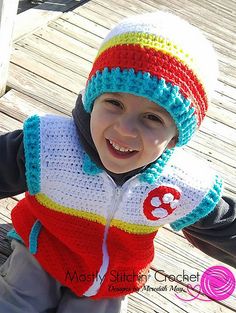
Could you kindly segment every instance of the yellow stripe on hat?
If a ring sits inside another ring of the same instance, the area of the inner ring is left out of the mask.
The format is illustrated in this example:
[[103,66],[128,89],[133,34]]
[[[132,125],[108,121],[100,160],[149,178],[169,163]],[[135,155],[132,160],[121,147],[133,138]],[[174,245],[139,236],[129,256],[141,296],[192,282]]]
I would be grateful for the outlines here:
[[126,232],[136,234],[150,234],[154,232],[159,231],[157,230],[163,226],[151,226],[135,224],[130,223],[119,220],[113,219],[110,226],[113,226],[118,228]]
[[106,221],[105,217],[99,215],[94,213],[77,210],[72,208],[66,207],[55,202],[46,196],[45,194],[40,193],[36,195],[35,196],[36,200],[42,205],[54,211],[70,215],[77,217],[80,217],[86,219],[90,221],[97,222],[101,224],[106,225]]
[[138,32],[133,32],[131,33],[124,33],[120,35],[116,36],[112,38],[108,41],[103,44],[99,50],[98,53],[97,57],[104,51],[109,48],[117,45],[126,44],[137,44],[144,47],[152,48],[156,50],[160,50],[164,52],[168,53],[176,57],[178,57],[183,61],[187,62],[188,64],[192,64],[193,60],[190,56],[190,55],[186,53],[177,45],[160,36],[157,36],[153,34],[150,34]]
[[[103,44],[99,50],[96,59],[106,50],[110,48],[119,45],[123,45],[128,44],[138,45],[149,48],[152,48],[158,51],[161,51],[174,57],[179,61],[180,61],[191,69],[194,73],[199,75],[201,78],[201,69],[197,68],[197,66],[192,58],[188,53],[184,52],[182,48],[160,36],[157,36],[153,34],[149,34],[140,32],[128,32],[130,33],[125,33],[116,36],[112,38]],[[202,84],[202,78],[201,81]]]

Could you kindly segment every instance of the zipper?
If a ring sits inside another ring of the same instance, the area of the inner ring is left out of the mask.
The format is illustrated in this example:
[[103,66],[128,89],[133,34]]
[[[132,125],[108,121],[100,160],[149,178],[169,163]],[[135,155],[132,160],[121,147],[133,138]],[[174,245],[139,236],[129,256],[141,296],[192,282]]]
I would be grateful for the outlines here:
[[[109,266],[109,256],[107,246],[107,237],[111,222],[117,210],[119,202],[122,196],[122,191],[125,190],[125,186],[135,179],[139,174],[136,175],[131,178],[127,181],[120,187],[116,185],[114,181],[108,174],[104,173],[105,177],[105,179],[108,178],[112,187],[114,190],[114,203],[112,207],[112,209],[109,213],[105,227],[104,235],[103,239],[102,248],[103,257],[102,264],[98,273],[98,274],[93,283],[89,288],[84,294],[84,296],[93,296],[97,294],[105,278],[106,273]],[[102,281],[100,280],[102,277]]]
[[114,200],[115,198],[114,203],[112,208],[113,209],[109,211],[109,213],[106,224],[106,227],[109,228],[111,221],[113,217],[114,216],[118,206],[118,199],[119,201],[121,197],[121,193],[122,187],[115,187]]
[[118,206],[119,201],[124,193],[125,190],[127,185],[129,184],[139,176],[141,174],[138,174],[132,177],[128,180],[121,186],[120,187],[116,185],[115,181],[106,173],[104,173],[105,179],[108,178],[112,186],[115,190],[114,195],[114,202],[113,207],[107,219],[106,225],[105,227],[109,228],[111,221],[114,216]]

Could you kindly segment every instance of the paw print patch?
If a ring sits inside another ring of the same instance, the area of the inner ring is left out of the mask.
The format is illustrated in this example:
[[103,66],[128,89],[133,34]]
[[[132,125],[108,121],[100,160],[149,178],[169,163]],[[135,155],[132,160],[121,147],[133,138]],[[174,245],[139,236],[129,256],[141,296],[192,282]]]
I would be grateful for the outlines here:
[[172,187],[168,186],[160,186],[150,191],[147,196],[143,203],[143,211],[146,217],[150,220],[156,221],[157,220],[164,218],[173,213],[177,206],[181,195],[179,191],[176,189]]

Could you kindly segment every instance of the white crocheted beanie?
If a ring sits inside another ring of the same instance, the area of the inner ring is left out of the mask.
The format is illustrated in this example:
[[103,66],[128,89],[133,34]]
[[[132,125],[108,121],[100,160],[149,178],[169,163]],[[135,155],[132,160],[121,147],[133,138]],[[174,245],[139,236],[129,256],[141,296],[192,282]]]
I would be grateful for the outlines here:
[[124,20],[111,30],[102,43],[88,78],[83,99],[85,111],[91,112],[94,100],[102,94],[108,92],[124,92],[144,97],[163,107],[169,112],[176,124],[178,131],[178,139],[177,146],[181,146],[187,143],[200,125],[206,113],[210,99],[210,95],[216,82],[218,67],[215,53],[211,45],[199,30],[180,18],[170,13],[158,11],[153,13],[131,17]]

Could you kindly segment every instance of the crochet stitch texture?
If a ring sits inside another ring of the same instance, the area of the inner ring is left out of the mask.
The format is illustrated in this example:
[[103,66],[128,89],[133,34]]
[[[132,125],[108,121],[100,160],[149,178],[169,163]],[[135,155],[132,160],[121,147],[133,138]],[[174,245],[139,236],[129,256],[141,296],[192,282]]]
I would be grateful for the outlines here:
[[[179,230],[194,223],[211,212],[220,199],[222,187],[221,179],[212,171],[207,168],[207,177],[205,167],[187,154],[176,149],[168,149],[144,171],[129,179],[121,186],[117,186],[110,176],[95,164],[83,149],[73,119],[59,116],[33,116],[24,123],[24,140],[26,175],[28,190],[25,196],[12,211],[12,220],[15,230],[8,233],[11,237],[22,241],[38,261],[45,271],[80,297],[85,296],[97,299],[122,296],[138,290],[144,285],[149,268],[154,256],[154,239],[160,227],[168,223],[175,230]],[[178,147],[186,144],[200,125],[206,113],[212,88],[216,75],[216,62],[212,47],[199,31],[181,19],[168,13],[158,12],[126,19],[114,28],[104,40],[99,50],[88,78],[83,99],[84,107],[88,113],[92,111],[94,99],[107,92],[124,92],[144,97],[165,108],[171,115],[178,129]],[[123,280],[118,277],[128,277]]]
[[[34,116],[26,121],[24,125],[25,148],[27,152],[26,169],[29,191],[24,199],[20,201],[12,211],[12,220],[16,233],[9,234],[14,238],[21,238],[30,251],[48,273],[79,296],[89,296],[97,299],[105,297],[116,297],[139,290],[146,283],[142,279],[147,273],[154,256],[154,245],[153,241],[159,228],[168,223],[176,230],[191,224],[210,213],[218,202],[220,197],[222,184],[219,178],[211,171],[207,169],[207,178],[203,165],[199,172],[199,163],[182,152],[176,152],[167,160],[163,160],[165,166],[160,167],[159,175],[155,180],[141,179],[142,174],[138,174],[124,183],[122,187],[118,187],[107,173],[102,170],[91,173],[92,160],[88,169],[84,164],[86,155],[82,148],[73,120],[69,118],[52,116],[38,117]],[[134,278],[130,280],[121,281],[114,278],[114,273]],[[73,279],[77,274],[85,277],[83,281]],[[102,283],[98,278],[103,277]]]
[[210,94],[214,85],[217,71],[217,65],[214,50],[199,30],[178,17],[166,12],[156,12],[147,14],[135,16],[124,20],[110,31],[102,43],[89,76],[87,83],[83,102],[87,112],[91,112],[94,100],[102,94],[108,92],[126,92],[147,98],[163,107],[170,113],[176,124],[179,133],[177,146],[181,146],[187,143],[201,123],[206,113],[210,99]]

